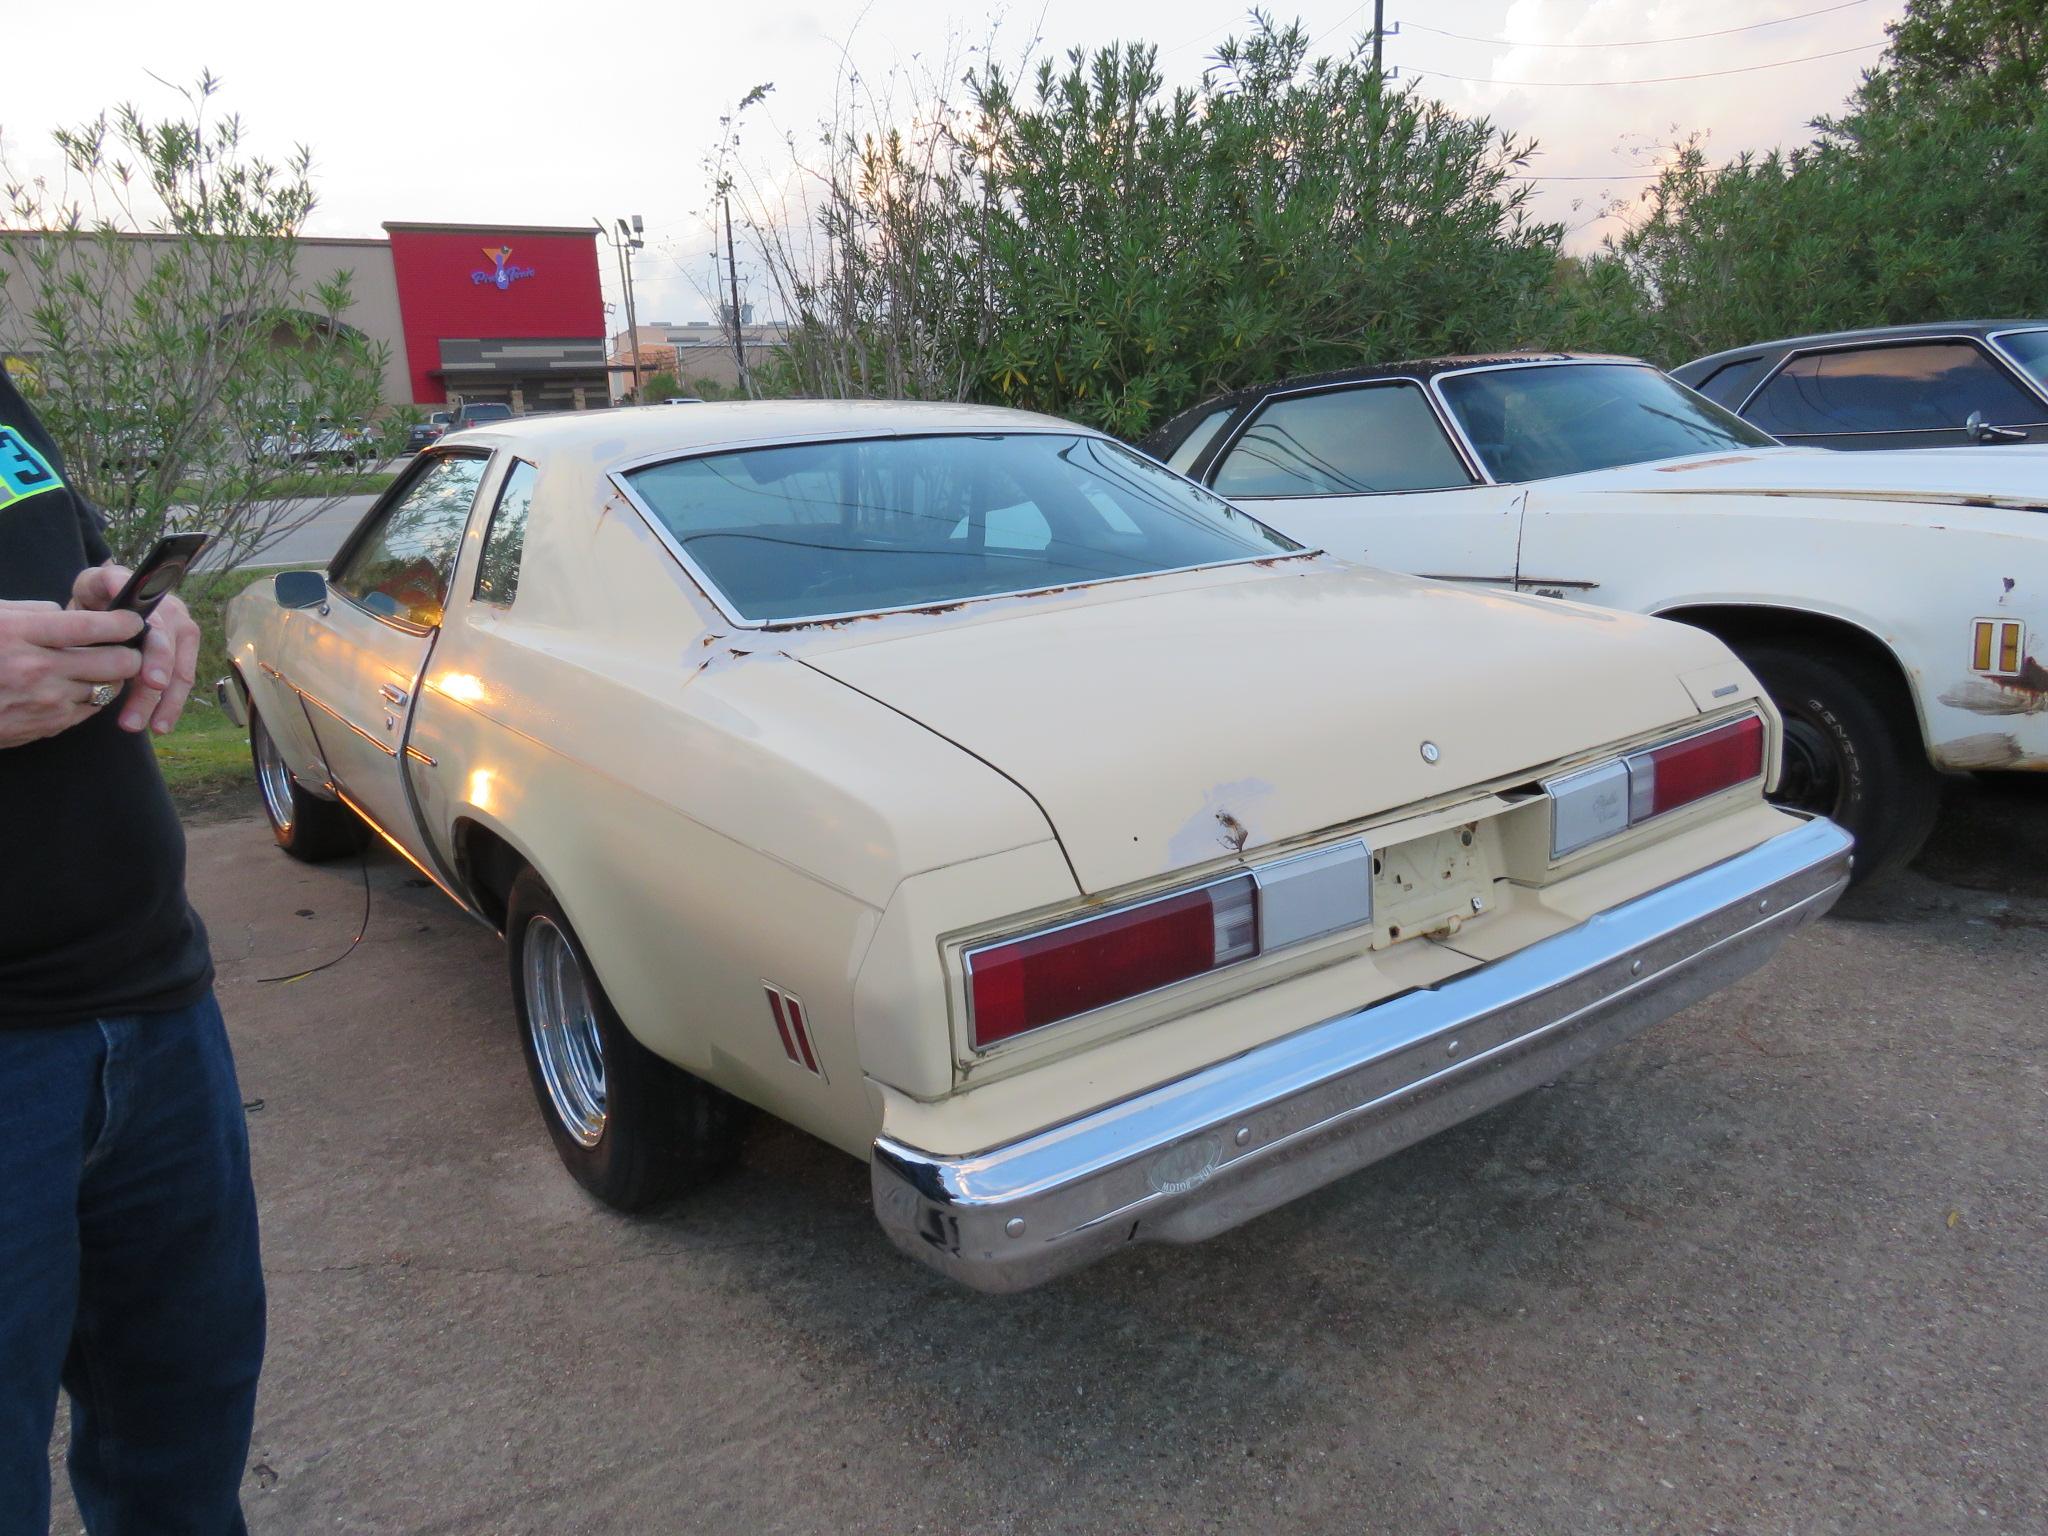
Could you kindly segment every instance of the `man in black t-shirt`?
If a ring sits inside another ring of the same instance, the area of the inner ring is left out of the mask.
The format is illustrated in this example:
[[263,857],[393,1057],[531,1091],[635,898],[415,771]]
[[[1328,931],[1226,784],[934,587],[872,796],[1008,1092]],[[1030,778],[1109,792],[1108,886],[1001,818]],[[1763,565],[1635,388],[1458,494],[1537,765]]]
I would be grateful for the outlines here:
[[242,1100],[213,988],[206,933],[184,894],[184,836],[156,765],[150,738],[175,724],[192,685],[199,630],[175,598],[158,607],[141,649],[124,644],[142,629],[133,613],[106,612],[127,573],[111,564],[94,514],[69,487],[56,445],[0,371],[0,849],[0,1470],[0,1536],[45,1536],[50,1518],[48,1448],[60,1386],[72,1399],[69,1475],[87,1531],[242,1536],[239,1496],[264,1337],[264,1301]]

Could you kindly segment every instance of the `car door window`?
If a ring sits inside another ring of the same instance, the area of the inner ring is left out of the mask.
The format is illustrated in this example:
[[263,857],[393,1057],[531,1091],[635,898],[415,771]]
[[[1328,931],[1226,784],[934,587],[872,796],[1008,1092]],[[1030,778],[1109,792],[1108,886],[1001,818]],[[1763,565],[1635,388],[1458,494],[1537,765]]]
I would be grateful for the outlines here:
[[538,471],[530,462],[515,460],[500,491],[483,539],[474,594],[479,601],[510,606],[516,598],[523,552],[523,541]]
[[424,628],[440,624],[453,564],[488,459],[484,455],[450,455],[436,458],[420,471],[330,578],[330,585],[377,616]]
[[1813,352],[1794,357],[1761,391],[1745,413],[1752,423],[1777,436],[1806,436],[1869,432],[1961,430],[1974,412],[1990,425],[2018,425],[2041,420],[2045,412],[2002,369],[1974,345],[1957,340]]
[[1700,393],[1731,410],[1738,410],[1770,361],[1768,355],[1734,361],[1721,367],[1693,386]]
[[1195,461],[1235,412],[1235,406],[1223,406],[1207,414],[1170,454],[1165,461],[1169,467],[1183,474],[1189,473]]
[[1225,496],[1296,496],[1361,494],[1460,487],[1474,483],[1418,386],[1405,381],[1276,398],[1266,404],[1225,454],[1212,483]]

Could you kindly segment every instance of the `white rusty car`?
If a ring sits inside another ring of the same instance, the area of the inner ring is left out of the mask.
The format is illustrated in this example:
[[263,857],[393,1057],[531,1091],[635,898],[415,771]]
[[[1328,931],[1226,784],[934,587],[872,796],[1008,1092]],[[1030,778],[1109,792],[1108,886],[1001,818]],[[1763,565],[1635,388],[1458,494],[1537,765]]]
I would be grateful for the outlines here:
[[507,942],[521,1038],[543,1116],[567,1168],[603,1201],[636,1208],[716,1164],[745,1100],[869,1161],[877,1216],[908,1253],[977,1287],[1021,1288],[1135,1241],[1203,1238],[1543,1081],[1746,972],[1835,899],[1850,868],[1846,834],[1765,802],[1779,724],[1751,673],[1701,630],[1360,569],[1297,545],[1113,440],[1047,418],[965,407],[797,403],[694,406],[524,420],[454,435],[429,448],[368,514],[325,573],[280,574],[233,604],[223,702],[249,725],[264,807],[285,850],[308,859],[351,851],[369,825]]
[[1646,364],[1627,359],[1534,355],[1399,363],[1296,379],[1225,395],[1169,421],[1143,445],[1288,534],[1351,558],[1466,584],[1577,600],[1684,620],[1723,637],[1766,684],[1786,721],[1780,802],[1831,817],[1857,837],[1859,879],[1907,862],[1933,828],[1940,770],[2048,770],[2048,452],[2036,447],[1842,453],[1787,447]]

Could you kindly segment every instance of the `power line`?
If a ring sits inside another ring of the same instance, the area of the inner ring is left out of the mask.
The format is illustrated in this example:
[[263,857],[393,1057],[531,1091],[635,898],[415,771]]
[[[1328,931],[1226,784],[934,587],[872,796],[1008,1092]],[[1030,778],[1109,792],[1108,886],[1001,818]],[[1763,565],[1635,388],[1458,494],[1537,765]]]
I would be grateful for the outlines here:
[[1721,37],[1807,19],[1867,4],[1870,0],[1843,0],[1836,4],[1805,12],[1751,24],[1680,36],[1606,42],[1542,42],[1519,39],[1468,35],[1411,21],[1403,22],[1410,29],[1465,41],[1517,47],[1556,49],[1605,49],[1649,46]]
[[1591,87],[1641,85],[1676,82],[1735,75],[1779,68],[1867,51],[1884,46],[1882,40],[1853,47],[1767,63],[1727,69],[1668,76],[1618,80],[1504,80],[1464,76],[1417,68],[1416,75],[1438,79],[1485,85],[1586,88]]

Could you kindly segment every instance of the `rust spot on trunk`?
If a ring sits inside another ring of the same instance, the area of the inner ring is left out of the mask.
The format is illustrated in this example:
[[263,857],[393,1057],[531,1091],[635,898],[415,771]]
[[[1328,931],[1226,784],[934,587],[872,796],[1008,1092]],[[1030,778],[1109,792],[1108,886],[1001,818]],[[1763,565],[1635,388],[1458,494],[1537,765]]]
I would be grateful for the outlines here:
[[1250,831],[1233,815],[1227,811],[1218,811],[1216,815],[1216,820],[1222,828],[1224,841],[1234,851],[1241,852],[1248,841]]

